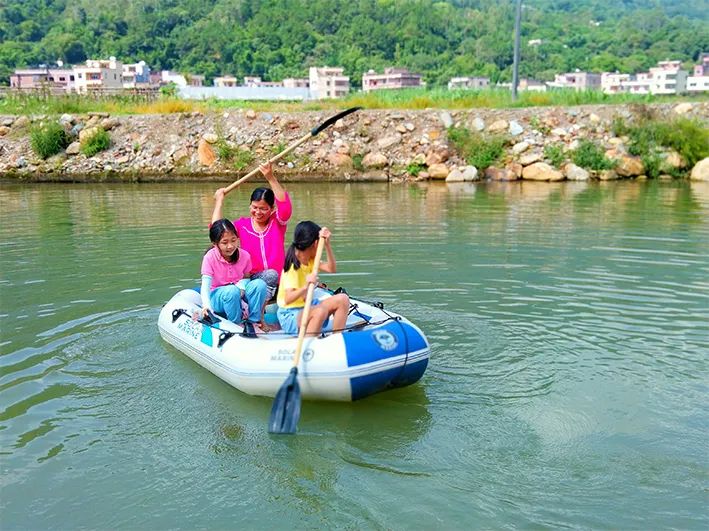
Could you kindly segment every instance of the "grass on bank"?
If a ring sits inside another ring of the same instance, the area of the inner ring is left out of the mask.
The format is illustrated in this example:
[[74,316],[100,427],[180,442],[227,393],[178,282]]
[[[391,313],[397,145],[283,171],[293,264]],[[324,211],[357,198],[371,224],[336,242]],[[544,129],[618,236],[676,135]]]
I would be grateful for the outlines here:
[[144,97],[127,95],[96,98],[73,94],[69,95],[43,97],[39,95],[6,93],[5,97],[0,99],[0,115],[83,114],[90,112],[107,112],[113,114],[164,114],[199,111],[204,112],[234,109],[251,109],[263,112],[275,112],[337,110],[359,105],[367,109],[418,109],[437,108],[441,109],[506,108],[608,104],[649,103],[709,100],[709,93],[688,96],[663,96],[620,94],[610,95],[597,91],[586,91],[558,90],[546,92],[520,92],[518,100],[513,102],[509,91],[500,89],[472,90],[451,90],[436,88],[432,89],[409,89],[353,93],[343,99],[286,102],[282,101],[206,100],[186,100],[165,96],[153,101],[147,101]]
[[30,131],[30,144],[32,149],[40,158],[45,159],[56,154],[69,145],[70,141],[69,136],[61,125],[56,122],[46,122],[32,127]]

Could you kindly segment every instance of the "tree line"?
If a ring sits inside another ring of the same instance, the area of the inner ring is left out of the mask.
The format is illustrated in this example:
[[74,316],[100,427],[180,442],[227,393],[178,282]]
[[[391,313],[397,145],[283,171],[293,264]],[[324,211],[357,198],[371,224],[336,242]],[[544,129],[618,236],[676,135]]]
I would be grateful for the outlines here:
[[[154,70],[168,69],[206,75],[208,80],[221,74],[261,76],[265,80],[278,80],[288,77],[306,77],[308,66],[342,66],[356,88],[363,73],[370,69],[381,71],[388,66],[405,67],[422,74],[428,86],[443,86],[454,76],[488,76],[492,82],[511,80],[515,0],[15,0],[5,0],[0,13],[0,84],[7,84],[13,69],[61,60],[68,64],[78,64],[89,58],[107,58],[112,55],[125,62],[145,61]],[[526,0],[523,5],[522,42],[520,76],[543,80],[553,79],[553,74],[575,70],[637,72],[653,66],[658,60],[680,59],[688,69],[709,47],[709,0]]]

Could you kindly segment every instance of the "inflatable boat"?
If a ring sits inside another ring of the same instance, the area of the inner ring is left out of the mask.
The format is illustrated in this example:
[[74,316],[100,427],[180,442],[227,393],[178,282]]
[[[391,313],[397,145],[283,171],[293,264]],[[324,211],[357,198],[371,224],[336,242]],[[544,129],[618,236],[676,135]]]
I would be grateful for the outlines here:
[[[350,310],[345,330],[305,338],[298,369],[298,380],[303,398],[317,400],[354,401],[384,390],[413,384],[421,378],[428,364],[430,349],[429,343],[420,329],[401,315],[385,310],[381,303],[370,303],[350,298]],[[292,367],[297,340],[297,336],[285,334],[279,330],[249,334],[239,325],[217,316],[209,320],[195,319],[201,308],[201,296],[193,289],[184,289],[173,296],[161,311],[158,322],[159,330],[163,339],[202,366],[237,389],[250,395],[275,396]],[[336,292],[317,287],[314,298],[323,300]]]

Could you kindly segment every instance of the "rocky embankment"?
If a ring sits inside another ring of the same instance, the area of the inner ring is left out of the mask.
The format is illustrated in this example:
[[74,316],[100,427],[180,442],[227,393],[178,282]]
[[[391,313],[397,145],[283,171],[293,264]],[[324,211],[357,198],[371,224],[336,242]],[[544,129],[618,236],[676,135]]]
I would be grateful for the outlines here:
[[[278,164],[277,172],[284,180],[401,181],[429,179],[452,181],[521,179],[543,181],[634,178],[643,178],[646,172],[640,159],[627,153],[628,137],[614,136],[612,122],[618,117],[631,122],[640,114],[652,113],[659,120],[685,116],[709,122],[709,102],[694,103],[638,105],[602,105],[550,108],[446,110],[364,110],[354,113],[305,143]],[[103,113],[54,116],[0,116],[0,177],[13,180],[42,181],[88,181],[233,180],[267,159],[335,113],[331,111],[286,113],[233,110],[204,114],[199,112],[164,115],[110,115]],[[447,135],[452,125],[485,135],[502,135],[507,139],[504,156],[484,172],[466,163]],[[615,169],[593,172],[566,161],[554,167],[545,157],[545,146],[562,146],[567,153],[585,139],[592,140],[604,149],[608,157],[618,160]],[[42,161],[30,147],[31,126],[57,118],[73,142],[59,153]],[[670,150],[662,154],[667,166],[682,169],[694,179],[709,180],[709,158],[689,169],[679,154]],[[81,152],[79,142],[100,127],[110,134],[110,147],[88,158]]]

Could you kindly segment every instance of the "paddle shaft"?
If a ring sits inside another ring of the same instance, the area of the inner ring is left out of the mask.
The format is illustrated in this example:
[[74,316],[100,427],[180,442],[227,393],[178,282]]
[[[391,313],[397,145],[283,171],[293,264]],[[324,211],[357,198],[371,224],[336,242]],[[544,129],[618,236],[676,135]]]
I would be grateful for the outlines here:
[[[271,164],[281,159],[291,152],[297,147],[305,142],[314,135],[310,132],[291,144],[282,151],[267,161],[267,164]],[[244,182],[260,172],[260,168],[256,168],[224,189],[225,195]]]
[[[309,317],[315,287],[315,283],[309,283],[303,311],[300,322],[301,323],[295,353],[293,366],[297,368],[300,359]],[[319,238],[312,272],[317,276],[324,247],[325,242],[325,238]]]

